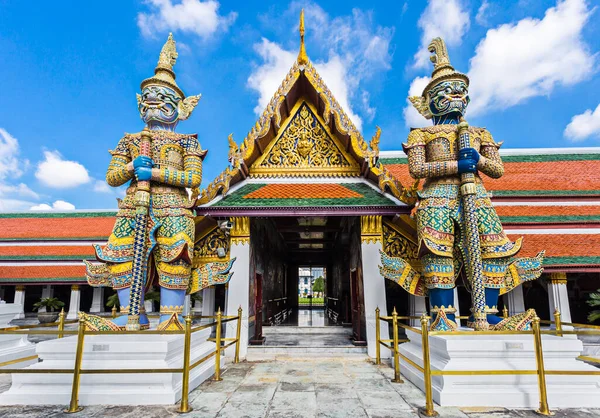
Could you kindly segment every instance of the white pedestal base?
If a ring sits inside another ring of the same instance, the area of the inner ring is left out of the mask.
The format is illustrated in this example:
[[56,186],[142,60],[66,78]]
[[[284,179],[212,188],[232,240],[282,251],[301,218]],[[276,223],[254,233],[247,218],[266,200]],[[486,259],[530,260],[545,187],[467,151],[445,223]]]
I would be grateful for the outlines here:
[[[499,335],[497,336],[430,336],[431,370],[536,370],[533,335]],[[432,376],[433,400],[441,406],[529,408],[536,409],[539,405],[539,394],[537,375],[475,375],[447,376]],[[600,407],[600,376],[546,375],[549,408],[573,408]],[[545,370],[596,371],[599,370],[576,359],[583,349],[581,341],[574,338],[543,335],[543,345]],[[411,342],[400,345],[400,352],[420,366],[423,366],[422,355],[421,335],[407,329],[407,335]],[[405,362],[401,362],[401,374],[424,391],[423,374]]]
[[[82,369],[145,369],[182,368],[184,339],[182,335],[124,335],[90,336],[85,338]],[[82,374],[79,395],[79,405],[166,405],[175,404],[181,397],[182,373],[162,373],[144,374]],[[68,405],[70,401],[73,374],[12,374],[12,388],[0,395],[0,404],[5,405],[25,404],[32,405],[55,404]],[[38,343],[37,352],[43,362],[29,367],[29,369],[73,369],[76,347],[76,336]],[[190,365],[215,349],[215,343],[206,341],[210,334],[210,328],[192,334],[191,354]],[[214,374],[215,360],[213,356],[190,372],[190,392]]]
[[[35,345],[29,342],[26,335],[0,335],[0,363],[35,355]],[[22,305],[14,304],[0,303],[0,328],[6,328],[11,320],[22,311]],[[38,362],[34,359],[8,365],[2,368],[21,368]]]

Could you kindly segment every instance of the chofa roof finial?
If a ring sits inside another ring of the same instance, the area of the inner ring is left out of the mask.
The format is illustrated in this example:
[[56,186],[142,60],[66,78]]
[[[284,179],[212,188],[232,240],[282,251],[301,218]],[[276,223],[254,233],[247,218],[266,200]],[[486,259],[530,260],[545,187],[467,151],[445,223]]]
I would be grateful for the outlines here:
[[298,65],[306,65],[308,62],[308,58],[305,47],[304,36],[305,32],[304,17],[304,9],[302,9],[300,16],[299,30],[300,36],[300,48],[297,60]]

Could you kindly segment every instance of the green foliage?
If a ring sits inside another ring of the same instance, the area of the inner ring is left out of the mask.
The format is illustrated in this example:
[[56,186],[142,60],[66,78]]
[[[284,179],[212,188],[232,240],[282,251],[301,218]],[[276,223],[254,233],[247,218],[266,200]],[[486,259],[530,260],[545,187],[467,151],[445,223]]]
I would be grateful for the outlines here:
[[55,308],[56,309],[64,308],[65,304],[57,298],[53,297],[48,297],[50,298],[43,298],[39,301],[34,304],[34,310],[38,310],[43,307],[45,307],[47,312],[49,308],[50,312],[54,312]]
[[196,293],[191,294],[191,300],[193,301],[197,301],[202,302],[203,299],[202,298],[201,292],[194,292]]
[[299,300],[299,305],[311,305],[311,301],[312,301],[312,305],[323,305],[324,303],[324,298],[320,297],[315,297],[311,298],[307,297],[300,297]]
[[[593,307],[598,306],[600,306],[600,293],[590,293],[589,295],[589,299],[587,302],[587,304]],[[588,321],[590,322],[594,322],[598,320],[600,320],[600,310],[594,310],[589,313],[588,317]],[[600,289],[598,289],[598,292],[600,292]]]
[[155,290],[153,289],[155,288],[152,288],[146,292],[145,297],[145,301],[150,301],[159,303],[160,301],[160,292]]
[[106,307],[111,308],[115,307],[118,309],[120,308],[120,304],[117,293],[116,292],[108,298],[106,303]]
[[324,291],[324,278],[320,276],[316,279],[315,280],[312,287],[314,292],[323,293]]

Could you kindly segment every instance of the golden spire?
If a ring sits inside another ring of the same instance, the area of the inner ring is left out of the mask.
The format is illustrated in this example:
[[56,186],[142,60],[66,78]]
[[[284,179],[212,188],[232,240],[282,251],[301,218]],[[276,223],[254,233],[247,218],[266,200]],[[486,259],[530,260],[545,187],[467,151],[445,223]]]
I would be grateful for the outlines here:
[[185,98],[184,92],[180,89],[175,80],[176,77],[173,68],[176,62],[178,55],[176,48],[176,44],[171,32],[166,42],[163,46],[160,53],[157,65],[155,69],[155,75],[143,81],[141,85],[142,90],[147,85],[153,84],[154,85],[164,85],[173,89],[183,98]]
[[300,48],[297,60],[298,65],[306,65],[308,62],[308,58],[305,47],[304,38],[305,31],[304,18],[304,9],[301,10],[300,19],[299,29],[300,37]]

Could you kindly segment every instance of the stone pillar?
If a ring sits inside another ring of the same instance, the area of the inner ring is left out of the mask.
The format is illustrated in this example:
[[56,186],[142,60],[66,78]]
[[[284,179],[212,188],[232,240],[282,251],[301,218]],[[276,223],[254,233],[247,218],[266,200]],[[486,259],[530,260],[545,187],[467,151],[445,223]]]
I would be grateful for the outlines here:
[[183,314],[183,316],[187,316],[191,311],[191,296],[190,294],[186,294],[184,301]]
[[0,286],[0,300],[4,301],[5,299],[5,286]]
[[69,310],[66,319],[70,320],[71,319],[78,319],[78,313],[80,309],[80,292],[79,285],[71,285],[71,293],[69,306]]
[[42,289],[42,293],[41,298],[43,299],[48,298],[52,298],[53,296],[53,289],[52,285],[45,285]]
[[561,313],[561,322],[572,322],[571,319],[570,307],[568,298],[567,283],[567,274],[563,272],[556,273],[551,273],[548,285],[548,292],[550,312],[550,320],[555,320],[553,315],[556,309]]
[[[511,291],[503,296],[504,303],[507,307],[510,316],[520,313],[525,312],[524,296],[523,291],[523,286],[521,285],[515,288]],[[500,311],[498,315],[503,315]]]
[[461,315],[460,310],[457,286],[455,286],[453,290],[453,294],[454,306],[456,310],[455,315],[457,324],[460,328],[461,324],[461,320],[457,318]]
[[[233,275],[226,292],[225,315],[237,316],[239,306],[243,309],[240,348],[240,359],[245,358],[247,353],[248,339],[249,280],[250,264],[250,218],[246,217],[237,217],[231,219],[233,226],[230,233],[230,258],[236,258],[232,268]],[[226,338],[235,338],[237,325],[236,321],[231,321],[226,324]],[[226,355],[233,356],[235,352],[235,345],[233,345],[226,350]]]
[[[362,265],[365,316],[366,322],[366,336],[368,347],[368,355],[373,358],[376,356],[376,337],[375,310],[379,306],[381,316],[387,316],[385,285],[385,278],[379,273],[380,255],[382,248],[382,216],[368,215],[370,216],[361,216],[361,237]],[[389,331],[387,326],[381,326],[380,331],[380,339],[389,339]],[[381,358],[387,358],[391,357],[391,350],[381,350]]]
[[146,311],[147,314],[154,312],[154,303],[153,301],[145,300],[144,303],[144,307]]
[[[409,294],[409,316],[416,316],[420,317],[423,313],[427,314],[426,303],[426,298]],[[411,326],[420,328],[421,324],[419,319],[414,319],[410,321]]]
[[[215,314],[215,287],[210,287],[202,290],[202,295],[201,316],[211,316]],[[211,322],[210,320],[207,322]]]
[[15,290],[14,303],[21,306],[20,311],[19,313],[15,315],[14,319],[21,319],[25,318],[24,308],[25,298],[25,286],[19,285],[17,285]]
[[97,313],[104,312],[104,302],[103,304],[104,296],[104,288],[102,287],[94,287],[93,290],[93,298],[90,310],[91,313]]

